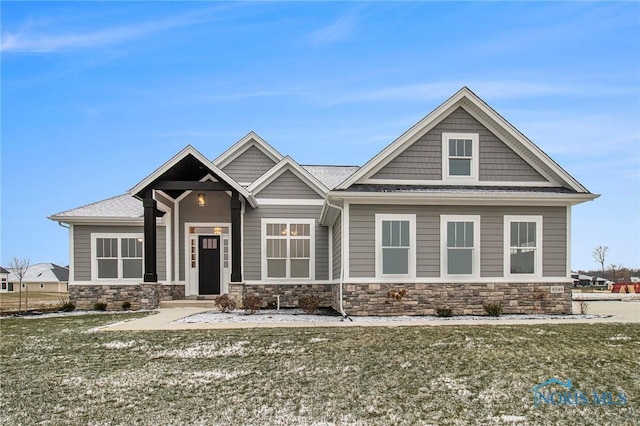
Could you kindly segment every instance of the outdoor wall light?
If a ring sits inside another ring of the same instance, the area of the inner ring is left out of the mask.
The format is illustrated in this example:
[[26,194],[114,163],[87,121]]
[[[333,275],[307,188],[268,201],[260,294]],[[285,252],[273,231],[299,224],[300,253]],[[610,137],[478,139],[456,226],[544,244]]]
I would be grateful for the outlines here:
[[220,235],[222,232],[222,228],[220,227],[214,227],[214,235]]
[[205,205],[205,194],[203,193],[199,193],[198,196],[198,206],[200,207],[204,207]]

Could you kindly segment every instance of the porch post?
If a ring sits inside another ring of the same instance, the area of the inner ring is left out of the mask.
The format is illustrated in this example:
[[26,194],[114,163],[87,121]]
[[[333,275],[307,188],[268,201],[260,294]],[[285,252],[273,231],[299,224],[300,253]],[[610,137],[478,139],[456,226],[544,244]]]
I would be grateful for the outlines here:
[[242,282],[241,263],[241,255],[242,251],[241,246],[241,242],[242,238],[241,233],[241,203],[238,192],[234,190],[232,193],[232,199],[230,200],[231,216],[231,245],[232,265],[231,282]]
[[145,198],[143,199],[144,215],[144,283],[156,283],[157,280],[156,244],[156,218],[157,202],[151,197],[151,190],[145,194]]

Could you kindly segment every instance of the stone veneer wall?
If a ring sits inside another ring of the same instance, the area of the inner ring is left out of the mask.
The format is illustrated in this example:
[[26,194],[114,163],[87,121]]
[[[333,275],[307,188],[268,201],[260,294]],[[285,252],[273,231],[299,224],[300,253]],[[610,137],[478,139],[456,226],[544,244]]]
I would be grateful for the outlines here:
[[[572,310],[571,284],[501,283],[410,283],[406,284],[345,284],[343,305],[347,314],[356,316],[373,315],[436,315],[436,308],[447,306],[452,309],[454,315],[486,315],[482,304],[499,302],[503,305],[503,314],[571,314]],[[551,286],[561,286],[565,290],[561,293],[551,293]],[[338,309],[338,297],[333,297],[334,309]],[[402,289],[407,292],[401,297]]]
[[275,306],[277,300],[276,296],[280,295],[280,307],[290,308],[294,307],[298,307],[298,299],[302,296],[317,295],[321,298],[320,307],[332,307],[332,287],[336,286],[332,284],[259,284],[229,283],[229,295],[236,300],[238,307],[242,307],[242,300],[245,294],[250,295],[259,295],[263,300],[263,307],[271,306]]
[[79,310],[88,310],[93,309],[95,303],[99,302],[106,303],[108,310],[122,310],[122,302],[130,301],[132,310],[145,309],[154,309],[158,307],[159,301],[168,300],[184,299],[185,296],[184,285],[166,285],[153,283],[125,285],[120,284],[116,285],[69,285],[69,295],[70,301],[74,303]]

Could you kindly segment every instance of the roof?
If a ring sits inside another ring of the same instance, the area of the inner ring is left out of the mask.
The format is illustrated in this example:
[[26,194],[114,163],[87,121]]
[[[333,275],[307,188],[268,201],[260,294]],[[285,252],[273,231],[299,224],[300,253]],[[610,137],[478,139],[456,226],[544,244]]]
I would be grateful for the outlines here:
[[459,192],[488,193],[546,193],[569,194],[574,194],[577,192],[570,189],[562,187],[532,187],[510,186],[463,186],[441,185],[398,185],[376,184],[355,184],[348,188],[348,190],[340,189],[334,190],[337,192],[367,192],[390,193],[416,193]]
[[589,194],[588,190],[563,169],[536,145],[494,110],[467,87],[463,87],[452,96],[383,149],[356,172],[338,186],[339,189],[346,189],[357,183],[375,183],[367,181],[382,167],[395,158],[457,108],[461,107],[478,120],[539,173],[555,184],[572,189],[576,192]]
[[0,267],[0,273],[4,274],[8,274],[9,272],[9,271],[2,267]]
[[139,218],[143,217],[143,206],[141,201],[128,194],[121,195],[65,211],[51,216],[50,219],[57,220],[70,219],[84,217],[107,218]]
[[324,165],[302,165],[301,167],[308,171],[312,175],[321,182],[329,189],[333,189],[358,170],[359,166]]
[[[69,269],[52,263],[38,263],[29,266],[25,275],[22,280],[24,282],[41,282],[45,283],[50,282],[56,283],[61,282],[67,282],[69,275]],[[19,281],[18,277],[13,272],[9,267],[9,281]]]

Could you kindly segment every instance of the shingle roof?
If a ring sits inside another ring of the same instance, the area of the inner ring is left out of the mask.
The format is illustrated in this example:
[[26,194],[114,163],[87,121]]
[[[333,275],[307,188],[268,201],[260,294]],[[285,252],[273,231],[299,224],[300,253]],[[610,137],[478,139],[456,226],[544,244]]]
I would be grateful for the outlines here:
[[442,185],[401,185],[371,184],[355,184],[346,189],[339,189],[335,191],[348,192],[367,192],[390,193],[415,193],[460,192],[495,193],[546,193],[575,194],[576,191],[562,187],[533,187],[511,186],[464,186]]
[[[68,268],[62,267],[58,265],[50,263],[36,263],[38,264],[30,265],[22,281],[25,282],[54,282],[56,283],[61,281],[66,282],[68,279],[69,272]],[[19,280],[10,268],[10,270],[9,281],[14,282]]]
[[345,180],[360,168],[357,166],[346,166],[324,165],[300,165],[306,170],[325,185],[325,186],[331,190],[335,188],[339,184]]
[[130,218],[138,218],[143,216],[143,206],[141,201],[127,194],[117,196],[107,199],[55,214],[50,218],[55,219],[61,217],[107,217]]

